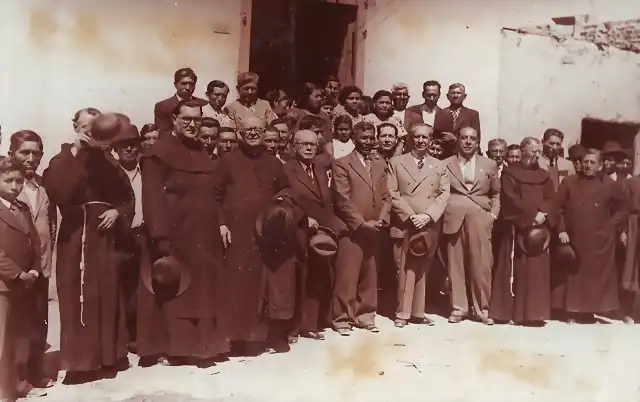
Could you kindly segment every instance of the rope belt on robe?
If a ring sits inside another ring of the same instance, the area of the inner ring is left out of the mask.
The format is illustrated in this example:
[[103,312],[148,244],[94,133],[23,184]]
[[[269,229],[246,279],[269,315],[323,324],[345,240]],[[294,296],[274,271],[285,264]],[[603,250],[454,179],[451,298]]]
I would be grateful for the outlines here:
[[90,201],[72,208],[82,208],[83,214],[83,224],[81,240],[80,272],[81,273],[80,282],[80,319],[82,327],[86,326],[84,322],[83,316],[84,310],[84,291],[85,261],[85,254],[86,232],[88,218],[87,215],[87,207],[91,205],[103,205],[108,207],[112,207],[112,204],[106,202],[98,201]]

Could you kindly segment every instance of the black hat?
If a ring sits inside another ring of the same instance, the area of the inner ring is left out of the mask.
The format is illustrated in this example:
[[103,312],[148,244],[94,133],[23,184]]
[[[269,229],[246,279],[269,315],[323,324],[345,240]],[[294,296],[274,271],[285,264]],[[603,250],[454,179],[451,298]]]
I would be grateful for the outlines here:
[[157,260],[152,264],[142,264],[141,269],[141,279],[145,287],[150,293],[155,294],[154,283],[160,285],[177,289],[175,296],[178,296],[185,292],[190,285],[191,281],[191,273],[187,266],[173,256],[166,256]]
[[534,257],[539,255],[548,249],[551,236],[550,230],[544,226],[534,226],[517,233],[517,243],[520,250],[529,256]]

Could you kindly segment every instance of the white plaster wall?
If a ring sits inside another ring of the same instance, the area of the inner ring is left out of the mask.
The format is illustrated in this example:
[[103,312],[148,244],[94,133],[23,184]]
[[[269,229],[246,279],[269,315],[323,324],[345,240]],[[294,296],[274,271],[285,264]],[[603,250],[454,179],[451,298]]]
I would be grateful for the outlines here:
[[153,120],[153,103],[173,95],[173,74],[176,69],[187,66],[192,67],[198,76],[197,95],[203,98],[206,85],[210,80],[221,79],[230,84],[234,83],[239,58],[241,31],[241,0],[109,0],[2,0],[0,16],[0,119],[4,138],[0,153],[6,153],[9,134],[20,129],[31,129],[44,136],[45,148],[44,168],[48,161],[72,135],[71,119],[76,110],[89,106],[105,111],[117,111],[127,114],[138,127]]
[[[468,95],[466,105],[480,112],[484,143],[502,132],[499,128],[499,116],[505,112],[499,109],[499,95],[500,79],[508,82],[517,80],[526,73],[526,69],[515,74],[500,74],[501,27],[517,28],[532,24],[548,23],[552,17],[591,14],[604,21],[630,19],[640,17],[640,1],[636,0],[368,0],[369,8],[364,13],[362,30],[366,30],[366,39],[359,38],[359,45],[364,47],[364,91],[370,94],[379,89],[388,89],[394,82],[404,81],[411,87],[411,104],[421,103],[422,99],[420,95],[422,83],[429,79],[437,79],[446,87],[455,81],[466,84]],[[617,79],[623,84],[633,78],[617,75]],[[448,105],[444,94],[440,102],[441,106]]]
[[552,38],[505,32],[502,45],[501,73],[505,78],[500,81],[499,92],[499,135],[511,142],[517,143],[525,136],[539,137],[547,127],[559,128],[565,135],[566,147],[580,141],[582,119],[588,117],[610,121],[640,123],[640,55],[611,48],[600,51],[594,44],[571,40],[560,43]]

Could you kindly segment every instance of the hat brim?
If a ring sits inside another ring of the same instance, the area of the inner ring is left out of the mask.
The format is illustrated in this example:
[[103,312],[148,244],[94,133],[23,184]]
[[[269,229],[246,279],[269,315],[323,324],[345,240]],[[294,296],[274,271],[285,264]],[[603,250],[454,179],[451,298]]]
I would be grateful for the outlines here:
[[[174,297],[180,296],[187,290],[191,283],[191,273],[187,265],[183,263],[175,257],[171,257],[175,263],[179,265],[180,275],[180,283],[178,284],[178,288],[174,295]],[[153,264],[148,261],[142,264],[140,274],[141,280],[144,286],[151,294],[156,295],[156,291],[154,287],[153,271]]]

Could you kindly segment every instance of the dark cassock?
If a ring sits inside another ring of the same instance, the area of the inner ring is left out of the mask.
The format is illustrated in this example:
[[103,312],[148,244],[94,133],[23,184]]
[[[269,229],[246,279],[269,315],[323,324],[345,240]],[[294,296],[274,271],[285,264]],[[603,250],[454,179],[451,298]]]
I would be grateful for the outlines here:
[[639,226],[640,204],[640,177],[634,176],[624,181],[624,185],[625,195],[629,204],[631,214],[627,223],[624,228],[624,232],[626,236],[626,247],[623,247],[622,253],[621,288],[622,293],[620,297],[621,307],[623,314],[627,317],[632,318],[637,318],[638,309],[637,307],[638,299],[637,295],[640,290],[640,245]]
[[223,257],[223,248],[219,230],[219,208],[215,199],[214,182],[216,162],[211,160],[198,141],[192,141],[171,135],[159,139],[144,155],[141,163],[144,218],[152,243],[149,263],[166,256],[176,257],[188,272],[191,281],[182,294],[172,286],[154,283],[151,290],[145,284],[139,287],[138,354],[147,357],[160,355],[175,358],[193,358],[204,360],[229,352],[229,344],[226,336],[221,298],[223,283],[221,276]]
[[287,259],[278,259],[277,266],[272,266],[273,259],[268,258],[268,249],[261,247],[257,237],[256,222],[259,213],[278,197],[291,200],[289,183],[280,160],[269,154],[261,147],[252,148],[242,147],[223,155],[218,161],[216,177],[216,199],[221,205],[221,225],[225,225],[230,231],[231,241],[225,250],[224,264],[225,310],[228,325],[229,339],[233,342],[245,342],[258,343],[266,341],[269,320],[289,320],[294,317],[295,299],[295,260],[293,254]]
[[562,182],[558,190],[558,206],[563,218],[557,230],[558,233],[566,232],[576,255],[576,264],[567,273],[563,282],[553,289],[553,307],[572,313],[592,313],[612,311],[619,308],[618,291],[618,271],[616,263],[616,248],[620,234],[628,220],[628,210],[623,193],[622,185],[604,174],[590,177],[581,174],[567,177]]
[[501,212],[506,230],[501,235],[498,253],[495,257],[496,263],[492,289],[492,296],[489,315],[495,320],[506,322],[524,323],[544,321],[550,318],[550,263],[548,250],[537,256],[533,257],[526,254],[514,242],[517,233],[531,227],[538,212],[547,213],[544,225],[552,229],[558,221],[554,201],[555,193],[554,186],[547,172],[536,165],[530,169],[519,163],[506,167],[502,174]]
[[[60,337],[61,369],[73,372],[91,371],[114,366],[127,359],[124,301],[120,286],[118,261],[114,244],[114,239],[120,228],[130,227],[134,209],[134,195],[126,175],[111,156],[99,148],[82,147],[74,157],[71,144],[63,144],[60,153],[53,157],[43,175],[43,183],[51,201],[59,207],[62,218],[57,239],[57,282],[60,316]],[[109,229],[98,229],[102,213],[115,208],[119,214],[114,226]]]

